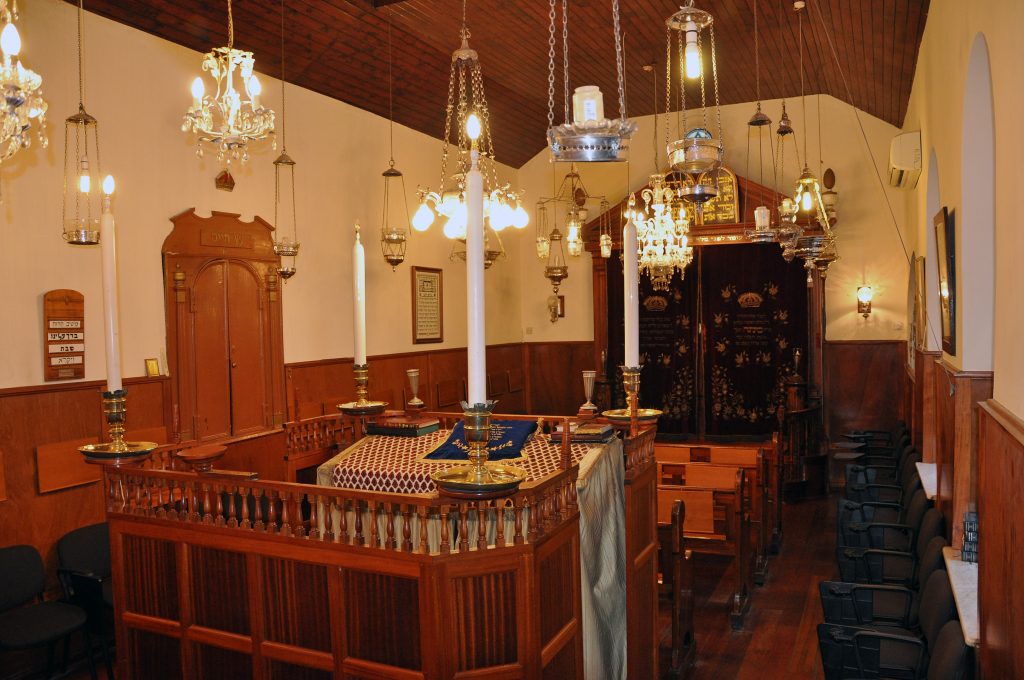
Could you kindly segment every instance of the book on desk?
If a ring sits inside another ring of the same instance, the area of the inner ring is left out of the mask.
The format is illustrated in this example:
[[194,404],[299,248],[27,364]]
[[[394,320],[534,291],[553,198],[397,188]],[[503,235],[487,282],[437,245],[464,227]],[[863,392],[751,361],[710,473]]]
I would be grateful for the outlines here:
[[366,429],[368,434],[376,435],[397,436],[418,437],[440,430],[440,421],[434,418],[415,416],[395,415],[382,418],[376,422],[367,424]]
[[[597,423],[575,424],[570,425],[570,441],[573,443],[596,443],[605,442],[613,436],[614,432],[614,428],[608,424]],[[550,441],[555,444],[560,444],[562,440],[562,427],[558,426],[555,431],[550,434]]]

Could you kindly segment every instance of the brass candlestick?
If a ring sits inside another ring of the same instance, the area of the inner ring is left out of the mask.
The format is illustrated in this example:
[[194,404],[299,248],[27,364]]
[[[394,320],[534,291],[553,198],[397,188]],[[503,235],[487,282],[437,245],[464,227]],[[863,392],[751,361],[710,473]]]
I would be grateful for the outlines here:
[[354,363],[353,370],[356,387],[356,401],[339,404],[337,408],[347,415],[370,415],[383,412],[388,402],[368,400],[369,369],[368,364],[359,365]]
[[126,400],[127,390],[122,389],[115,391],[102,393],[103,407],[107,422],[110,441],[98,444],[86,444],[78,449],[91,462],[101,462],[105,464],[117,465],[130,460],[144,458],[159,445],[153,442],[128,442],[124,441],[126,416]]
[[482,496],[505,495],[513,492],[526,477],[526,472],[519,468],[488,461],[488,450],[494,401],[471,405],[462,401],[464,412],[464,431],[468,449],[467,456],[469,464],[450,468],[433,473],[431,478],[442,492],[457,496]]
[[622,368],[623,378],[623,386],[626,393],[627,408],[610,410],[601,414],[619,428],[628,427],[631,434],[635,434],[639,425],[656,422],[662,411],[648,408],[639,408],[638,401],[640,382],[640,367],[624,367]]

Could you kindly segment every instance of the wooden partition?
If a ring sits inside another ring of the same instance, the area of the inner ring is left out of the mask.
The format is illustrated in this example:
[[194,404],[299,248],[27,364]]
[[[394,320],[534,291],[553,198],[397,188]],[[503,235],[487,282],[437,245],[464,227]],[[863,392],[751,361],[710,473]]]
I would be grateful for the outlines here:
[[1024,552],[1024,533],[1020,530],[1024,522],[1024,422],[992,398],[978,405],[978,487],[982,491],[978,496],[979,528],[979,558],[978,563],[980,631],[981,639],[980,662],[984,678],[1024,678],[1024,619],[1019,615],[1024,609],[1024,590],[1020,585],[1020,557]]
[[627,629],[627,673],[630,680],[658,678],[658,557],[656,471],[654,451],[655,428],[651,427],[625,440],[625,494]]
[[992,372],[961,371],[940,360],[936,367],[935,391],[936,417],[934,429],[936,436],[935,460],[937,475],[937,491],[936,504],[945,514],[947,531],[955,548],[962,544],[962,518],[969,504],[975,504],[978,498],[977,463],[977,405],[992,396]]
[[906,356],[906,341],[827,341],[824,349],[826,421],[827,435],[834,441],[844,432],[856,429],[892,429],[898,420],[906,416],[902,413],[904,402],[903,396]]
[[936,399],[935,382],[937,378],[938,365],[937,360],[941,359],[941,351],[927,351],[916,349],[914,389],[914,409],[911,424],[913,443],[921,450],[923,463],[935,463],[936,431],[934,425],[936,421]]
[[[213,678],[234,677],[257,678],[583,678],[578,520],[574,467],[524,487],[512,498],[493,501],[456,501],[439,497],[374,493],[291,484],[227,480],[165,470],[107,470],[107,513],[111,528],[120,678]],[[504,521],[481,522],[475,518],[500,514]],[[429,534],[436,529],[438,543],[432,547]]]

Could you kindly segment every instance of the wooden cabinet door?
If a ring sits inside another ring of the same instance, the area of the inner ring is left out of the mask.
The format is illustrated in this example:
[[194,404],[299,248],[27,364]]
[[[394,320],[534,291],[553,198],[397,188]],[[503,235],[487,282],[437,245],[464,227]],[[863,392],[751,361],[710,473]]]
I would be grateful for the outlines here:
[[195,408],[195,437],[201,441],[232,435],[231,410],[231,391],[229,363],[228,289],[227,276],[229,269],[227,260],[211,261],[197,274],[192,292],[193,303],[192,308],[193,316]]
[[243,264],[236,262],[228,262],[227,294],[228,355],[230,370],[231,411],[232,433],[236,435],[262,430],[271,424],[267,422],[265,345],[265,332],[262,313],[261,286],[253,271]]

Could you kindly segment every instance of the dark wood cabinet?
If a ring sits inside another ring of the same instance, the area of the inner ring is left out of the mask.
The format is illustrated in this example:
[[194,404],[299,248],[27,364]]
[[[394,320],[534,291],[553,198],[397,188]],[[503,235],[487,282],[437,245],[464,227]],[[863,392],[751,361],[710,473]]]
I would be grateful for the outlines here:
[[208,440],[262,431],[284,422],[283,354],[278,258],[273,251],[272,226],[258,217],[252,222],[241,221],[238,215],[216,212],[204,219],[191,210],[172,218],[174,229],[164,242],[163,251],[169,365],[172,379],[175,434],[182,440]]

